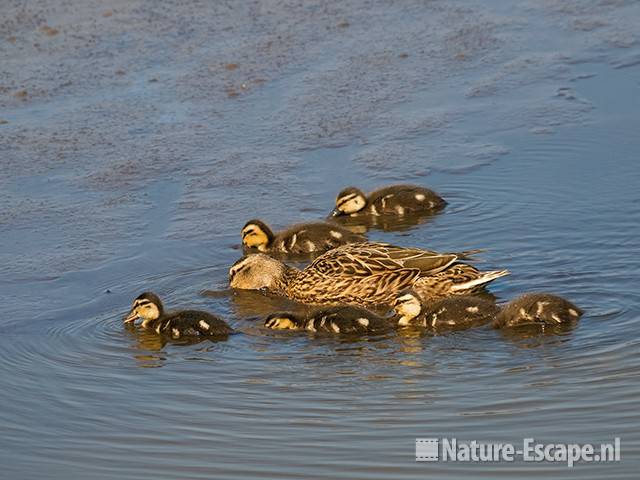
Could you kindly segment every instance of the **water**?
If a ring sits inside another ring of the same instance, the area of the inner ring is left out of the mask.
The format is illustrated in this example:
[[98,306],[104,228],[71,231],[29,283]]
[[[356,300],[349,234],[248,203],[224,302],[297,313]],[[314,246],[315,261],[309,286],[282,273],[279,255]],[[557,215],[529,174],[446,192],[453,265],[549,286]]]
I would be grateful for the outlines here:
[[[478,477],[630,478],[637,469],[640,446],[638,400],[638,274],[640,70],[637,29],[640,5],[634,2],[522,2],[510,7],[497,2],[404,3],[400,6],[271,2],[239,5],[66,3],[42,2],[29,8],[6,1],[0,31],[0,152],[0,289],[3,301],[0,358],[0,460],[5,478],[398,478],[455,478],[471,473]],[[443,250],[487,247],[481,268],[509,268],[513,273],[490,288],[502,301],[531,290],[548,290],[568,297],[587,312],[576,328],[554,335],[514,336],[483,328],[434,337],[388,336],[350,340],[264,331],[260,319],[287,303],[250,293],[232,295],[226,289],[226,270],[239,256],[239,230],[248,218],[259,217],[276,227],[327,215],[337,192],[350,183],[367,189],[397,180],[431,186],[450,202],[446,210],[425,223],[396,231],[371,230],[370,238]],[[415,437],[444,437],[518,443],[525,436],[549,442],[605,442],[622,437],[622,463],[591,465],[419,463],[414,462]],[[224,342],[164,346],[156,336],[123,327],[121,319],[136,295],[149,288],[161,295],[169,306],[203,308],[219,313],[241,332]],[[60,31],[52,36],[38,29],[44,23]]]

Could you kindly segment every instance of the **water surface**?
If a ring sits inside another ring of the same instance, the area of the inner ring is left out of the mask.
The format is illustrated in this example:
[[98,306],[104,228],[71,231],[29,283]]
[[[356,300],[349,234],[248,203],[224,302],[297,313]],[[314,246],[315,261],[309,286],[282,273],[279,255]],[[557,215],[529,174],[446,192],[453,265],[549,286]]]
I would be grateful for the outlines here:
[[[6,1],[0,31],[0,223],[0,284],[4,313],[0,320],[1,464],[6,478],[391,478],[398,479],[480,477],[629,478],[637,471],[639,450],[638,373],[640,174],[640,53],[637,30],[640,5],[634,2],[523,2],[508,7],[499,2],[293,3],[279,1],[232,4],[42,2],[28,7]],[[368,189],[392,182],[417,182],[436,190],[450,202],[444,213],[398,231],[370,230],[370,239],[442,250],[486,248],[481,268],[508,268],[513,274],[492,284],[491,291],[503,302],[525,291],[546,290],[567,296],[587,312],[576,328],[554,335],[516,336],[481,328],[434,337],[392,335],[354,340],[264,331],[260,319],[285,303],[250,293],[233,295],[225,291],[227,269],[239,256],[239,230],[249,218],[259,217],[275,227],[326,216],[338,191],[350,183]],[[415,463],[415,437],[449,437],[518,443],[525,436],[549,442],[605,442],[622,437],[622,463],[591,465]],[[241,333],[224,342],[189,345],[162,344],[156,336],[122,327],[121,319],[135,296],[151,288],[170,305],[206,308],[223,316]]]

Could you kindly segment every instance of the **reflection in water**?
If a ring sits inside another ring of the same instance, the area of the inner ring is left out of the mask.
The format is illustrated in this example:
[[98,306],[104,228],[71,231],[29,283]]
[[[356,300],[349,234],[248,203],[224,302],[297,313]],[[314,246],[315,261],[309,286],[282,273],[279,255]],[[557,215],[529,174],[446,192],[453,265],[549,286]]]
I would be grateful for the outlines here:
[[516,327],[504,328],[498,330],[503,338],[512,342],[516,345],[522,348],[534,348],[543,345],[548,345],[553,342],[560,344],[569,340],[572,332],[578,324],[578,321],[573,321],[556,325],[539,324],[541,325],[524,325]]
[[140,328],[134,325],[124,325],[127,336],[133,340],[131,345],[134,349],[133,354],[133,358],[138,362],[140,367],[147,368],[162,367],[167,357],[161,352],[167,343],[167,338],[149,330]]
[[133,340],[131,344],[133,358],[138,362],[140,367],[147,368],[163,367],[167,359],[165,348],[168,344],[183,347],[202,344],[204,346],[198,350],[204,352],[209,352],[208,344],[221,342],[225,342],[231,337],[217,337],[213,338],[205,337],[183,337],[179,339],[173,339],[164,335],[158,334],[152,330],[143,328],[138,325],[123,325],[124,329],[128,337]]
[[[250,2],[155,2],[152,10],[123,6],[97,22],[95,9],[74,8],[78,1],[43,0],[27,12],[20,2],[2,2],[3,28],[18,32],[3,49],[6,82],[2,85],[0,222],[2,315],[0,319],[0,408],[2,475],[7,478],[127,478],[163,480],[320,478],[373,480],[558,478],[637,478],[638,386],[639,269],[629,267],[637,256],[640,168],[637,22],[640,2],[517,2],[411,2],[406,10],[385,2],[271,2],[266,10]],[[402,330],[379,337],[347,338],[267,331],[260,323],[271,312],[305,307],[254,292],[226,292],[228,267],[239,258],[238,231],[245,216],[268,216],[284,223],[325,216],[340,184],[379,185],[415,181],[421,171],[450,204],[436,216],[338,220],[368,233],[370,240],[437,249],[485,247],[484,262],[510,269],[513,275],[489,288],[503,300],[534,289],[566,295],[587,311],[579,326],[497,331],[488,326],[434,335],[426,331]],[[414,463],[413,439],[432,435],[515,443],[525,436],[567,443],[587,443],[620,436],[629,455],[617,464],[594,463],[576,470],[548,463]],[[144,330],[123,328],[119,309],[144,290],[159,291],[173,302],[219,311],[240,333],[223,342],[179,345]],[[45,17],[74,27],[35,40],[29,33]],[[124,75],[85,66],[115,52]],[[576,95],[552,95],[569,87]],[[224,291],[198,296],[204,288]]]
[[356,233],[363,234],[372,229],[377,229],[386,232],[407,232],[420,225],[425,225],[432,221],[444,211],[437,212],[427,212],[420,214],[405,215],[401,216],[393,215],[383,215],[379,216],[369,215],[350,216],[328,217],[326,221],[332,221]]

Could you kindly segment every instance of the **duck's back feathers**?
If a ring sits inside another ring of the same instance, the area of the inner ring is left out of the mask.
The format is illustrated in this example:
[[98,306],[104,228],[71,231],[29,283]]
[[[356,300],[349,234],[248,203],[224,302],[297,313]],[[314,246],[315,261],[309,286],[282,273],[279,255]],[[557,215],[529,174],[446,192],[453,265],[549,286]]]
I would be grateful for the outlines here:
[[359,243],[336,248],[324,254],[303,270],[298,282],[294,281],[288,288],[294,298],[307,303],[341,303],[361,305],[389,304],[399,291],[410,286],[419,276],[421,272],[416,268],[408,268],[404,266],[404,261],[415,261],[419,251],[408,249],[404,259],[400,253],[401,249],[384,244],[368,243]]
[[323,222],[316,222],[293,225],[276,234],[270,246],[270,250],[278,253],[305,254],[320,252],[321,253],[346,244],[365,241],[364,237],[340,226]]
[[192,337],[218,337],[227,336],[233,333],[233,329],[223,320],[218,317],[207,312],[194,310],[182,310],[184,311],[170,312],[158,319],[157,324],[151,326],[158,333],[164,334],[173,338]]
[[370,242],[362,242],[343,246],[330,251],[315,260],[308,268],[330,275],[371,275],[379,273],[404,269],[416,270],[420,274],[432,274],[445,269],[459,258],[456,253],[439,253],[434,251],[411,248],[399,247],[384,243]]
[[456,253],[441,253],[413,248],[405,248],[382,243],[367,242],[342,246],[325,253],[296,275],[288,285],[286,294],[292,298],[305,303],[341,303],[365,306],[378,305],[391,305],[399,291],[415,286],[421,298],[442,297],[454,294],[466,294],[478,290],[485,284],[507,273],[506,271],[494,272],[481,272],[469,265],[456,263],[460,255]]
[[484,324],[493,320],[500,309],[495,303],[487,299],[474,296],[453,296],[429,303],[427,307],[423,307],[423,312],[419,319],[423,327],[439,330],[458,329],[467,328]]
[[356,307],[344,306],[339,306],[315,311],[304,317],[300,317],[289,314],[274,314],[267,318],[264,325],[270,328],[283,328],[295,330],[305,330],[311,332],[318,332],[334,334],[356,334],[379,333],[391,330],[393,326],[392,322],[368,310]]
[[580,318],[583,313],[583,311],[571,302],[561,297],[555,295],[544,293],[529,293],[521,296],[515,299],[504,306],[494,321],[493,326],[497,328],[536,324],[555,325],[572,322]]
[[376,215],[400,215],[413,214],[430,211],[436,211],[441,209],[447,204],[441,197],[431,190],[420,186],[412,185],[393,185],[376,190],[370,193],[368,197],[367,209],[369,213]]

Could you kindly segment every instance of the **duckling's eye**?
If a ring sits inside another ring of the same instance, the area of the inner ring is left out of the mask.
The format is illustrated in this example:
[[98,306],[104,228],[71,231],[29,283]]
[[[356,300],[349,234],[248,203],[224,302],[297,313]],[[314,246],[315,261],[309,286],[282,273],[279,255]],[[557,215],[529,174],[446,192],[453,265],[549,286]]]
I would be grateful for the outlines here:
[[268,289],[265,285],[258,290],[262,293],[268,293]]
[[348,195],[350,196],[343,197],[339,199],[338,198],[337,205],[339,207],[341,207],[349,201],[355,198],[355,195]]

